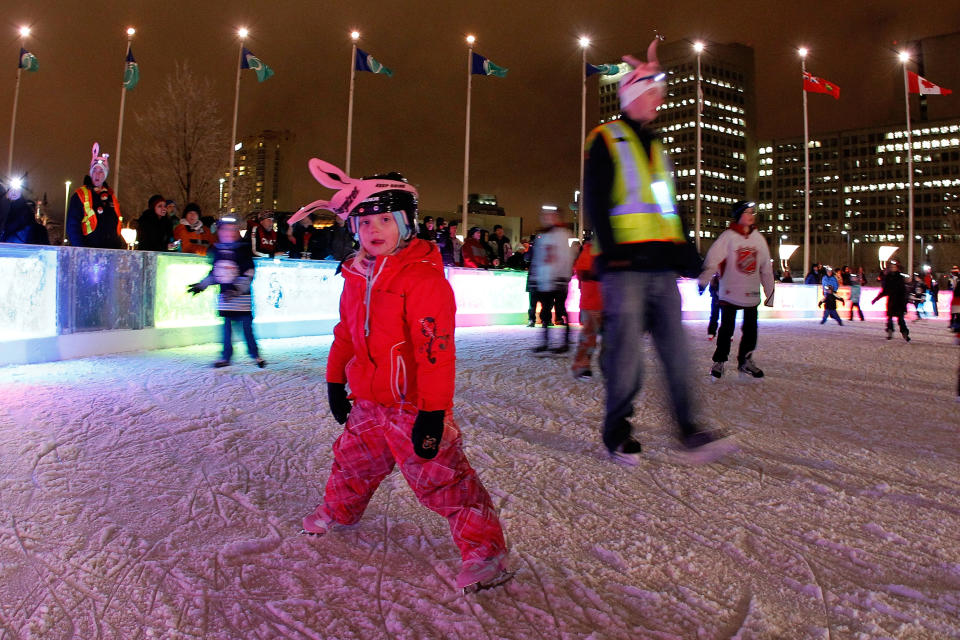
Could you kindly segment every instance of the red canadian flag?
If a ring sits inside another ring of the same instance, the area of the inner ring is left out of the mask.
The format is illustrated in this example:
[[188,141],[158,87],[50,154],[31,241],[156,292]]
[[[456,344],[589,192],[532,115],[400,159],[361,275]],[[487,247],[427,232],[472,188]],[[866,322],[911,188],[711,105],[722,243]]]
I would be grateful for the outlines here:
[[840,89],[837,85],[824,79],[814,76],[807,72],[803,72],[803,89],[808,92],[823,93],[831,95],[836,99],[839,99]]
[[907,70],[909,93],[939,95],[950,95],[952,90],[941,87],[929,81],[915,73]]

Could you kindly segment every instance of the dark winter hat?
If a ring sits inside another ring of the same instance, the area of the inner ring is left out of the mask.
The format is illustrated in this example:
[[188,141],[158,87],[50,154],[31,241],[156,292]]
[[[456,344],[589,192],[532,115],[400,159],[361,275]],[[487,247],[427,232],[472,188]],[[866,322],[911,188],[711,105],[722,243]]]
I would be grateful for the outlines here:
[[[382,213],[393,213],[400,232],[401,239],[407,239],[414,235],[418,232],[418,197],[415,189],[407,190],[398,188],[394,189],[387,188],[372,194],[355,207],[351,214],[351,218]],[[362,179],[364,182],[381,180],[387,187],[391,181],[401,187],[409,183],[400,172],[389,172],[389,173],[366,176]],[[350,224],[356,225],[356,220]],[[432,216],[426,219],[433,220]]]
[[739,222],[740,215],[750,208],[755,208],[755,202],[742,200],[736,202],[731,209],[731,216],[734,222]]
[[157,194],[150,196],[148,203],[148,210],[153,211],[156,205],[161,202],[164,202],[164,196]]
[[196,212],[200,216],[202,215],[201,208],[197,203],[191,202],[186,205],[183,211],[183,215],[185,218],[187,214],[191,212]]

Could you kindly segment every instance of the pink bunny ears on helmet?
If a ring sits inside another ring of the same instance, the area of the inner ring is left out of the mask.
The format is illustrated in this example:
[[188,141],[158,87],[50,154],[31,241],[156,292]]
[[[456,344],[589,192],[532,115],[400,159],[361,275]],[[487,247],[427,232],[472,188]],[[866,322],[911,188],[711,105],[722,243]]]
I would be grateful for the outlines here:
[[404,191],[417,197],[418,193],[415,187],[405,182],[380,178],[362,179],[351,178],[335,165],[313,157],[308,164],[311,173],[320,184],[338,191],[328,200],[317,200],[301,208],[289,218],[288,223],[292,224],[321,209],[329,210],[342,219],[346,219],[360,204],[375,194],[387,191]]
[[89,171],[92,173],[94,167],[98,165],[104,169],[105,174],[109,174],[109,161],[108,163],[109,154],[105,153],[100,156],[100,148],[99,143],[95,142],[92,148],[92,157]]
[[661,38],[655,37],[648,47],[646,64],[632,55],[623,55],[622,60],[635,68],[623,76],[619,81],[618,94],[620,98],[622,109],[626,107],[644,93],[655,88],[662,87],[662,75],[656,53],[657,45]]

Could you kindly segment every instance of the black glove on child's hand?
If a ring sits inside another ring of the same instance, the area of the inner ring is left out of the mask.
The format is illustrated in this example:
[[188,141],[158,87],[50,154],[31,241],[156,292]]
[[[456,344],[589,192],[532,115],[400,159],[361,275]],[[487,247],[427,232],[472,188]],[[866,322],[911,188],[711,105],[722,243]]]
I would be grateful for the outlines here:
[[432,459],[438,454],[444,428],[444,422],[445,410],[429,411],[419,410],[413,428],[411,438],[415,452],[420,457],[426,459]]
[[351,404],[346,394],[345,384],[327,382],[328,400],[332,415],[339,424],[345,423],[351,410]]
[[187,291],[192,294],[196,295],[204,290],[204,287],[199,283],[194,283],[188,286]]

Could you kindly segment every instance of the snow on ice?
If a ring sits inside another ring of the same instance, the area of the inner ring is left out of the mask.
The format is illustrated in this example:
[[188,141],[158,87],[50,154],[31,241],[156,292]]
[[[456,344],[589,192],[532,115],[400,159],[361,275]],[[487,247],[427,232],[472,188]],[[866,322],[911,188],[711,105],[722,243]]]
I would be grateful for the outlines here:
[[653,351],[647,348],[647,383],[633,419],[646,459],[630,470],[607,461],[599,439],[603,394],[601,380],[574,382],[565,359],[531,357],[538,330],[510,327],[459,330],[456,417],[463,429],[467,452],[501,513],[517,578],[502,588],[464,597],[454,588],[459,559],[443,519],[420,507],[398,472],[387,477],[360,523],[316,539],[297,535],[301,518],[319,502],[331,461],[330,446],[341,429],[328,413],[323,375],[330,337],[262,341],[269,367],[261,371],[240,357],[229,369],[210,369],[218,348],[210,345],[0,369],[0,640],[26,639],[543,638],[960,638],[960,422],[954,388],[958,353],[942,319],[911,323],[913,341],[887,340],[879,322],[819,326],[816,320],[762,321],[756,360],[768,375],[764,380],[708,379],[711,350],[702,321],[686,323],[696,365],[694,391],[705,423],[736,432],[742,450],[719,464],[692,468],[675,462],[673,428]]

